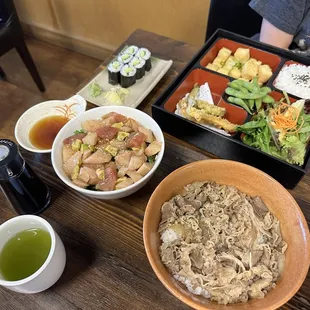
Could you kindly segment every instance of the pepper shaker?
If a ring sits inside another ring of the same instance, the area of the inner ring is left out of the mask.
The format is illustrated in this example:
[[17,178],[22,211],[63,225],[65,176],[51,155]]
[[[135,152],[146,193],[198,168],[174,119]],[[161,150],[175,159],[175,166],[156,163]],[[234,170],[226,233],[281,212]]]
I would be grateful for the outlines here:
[[2,190],[14,209],[19,214],[34,214],[34,215],[42,213],[48,206],[51,199],[51,195],[49,189],[46,184],[43,183],[26,162],[20,153],[17,145],[13,142],[7,139],[0,139],[0,186]]

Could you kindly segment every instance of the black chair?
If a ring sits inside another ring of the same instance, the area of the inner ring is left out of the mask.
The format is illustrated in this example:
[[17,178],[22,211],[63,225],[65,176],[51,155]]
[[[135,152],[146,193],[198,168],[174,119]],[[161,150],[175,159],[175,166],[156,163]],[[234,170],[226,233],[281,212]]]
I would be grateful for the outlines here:
[[[16,48],[17,51],[31,75],[34,81],[41,92],[45,91],[44,85],[39,74],[32,58],[26,45],[22,29],[15,7],[12,0],[0,0],[0,57],[2,56],[10,50]],[[0,66],[0,78],[5,78],[5,73]]]
[[261,25],[262,21],[262,17],[253,10],[249,5],[250,1],[248,0],[211,0],[208,23],[207,27],[206,36],[207,41],[217,29],[220,28],[248,37],[251,37],[256,34],[260,32]]

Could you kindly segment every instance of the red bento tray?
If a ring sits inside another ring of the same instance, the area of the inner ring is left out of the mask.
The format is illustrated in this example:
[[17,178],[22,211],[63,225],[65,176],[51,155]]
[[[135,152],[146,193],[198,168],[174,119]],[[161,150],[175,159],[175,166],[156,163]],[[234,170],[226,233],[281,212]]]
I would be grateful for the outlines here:
[[279,56],[252,47],[247,45],[226,39],[222,38],[222,39],[217,40],[200,61],[200,65],[204,67],[208,64],[213,62],[221,48],[225,47],[231,50],[233,55],[238,48],[245,48],[250,49],[250,54],[251,58],[255,58],[265,64],[269,65],[274,73],[277,69],[280,64],[281,60]]
[[[282,97],[283,98],[284,97],[283,93],[276,91],[271,91],[273,92],[269,93],[270,96],[274,98],[275,101],[280,101]],[[288,96],[291,103],[292,103],[296,101],[298,100],[294,98],[293,98],[289,96]]]
[[224,93],[228,82],[229,84],[229,79],[216,74],[214,74],[203,69],[194,69],[184,80],[180,85],[173,93],[165,103],[164,108],[171,113],[175,112],[177,103],[188,93],[191,91],[195,83],[198,83],[200,86],[208,82],[212,95],[214,103],[217,106],[224,107],[226,110],[225,118],[231,122],[235,124],[242,125],[245,121],[248,115],[246,111],[241,108],[226,102],[222,97],[223,92]]

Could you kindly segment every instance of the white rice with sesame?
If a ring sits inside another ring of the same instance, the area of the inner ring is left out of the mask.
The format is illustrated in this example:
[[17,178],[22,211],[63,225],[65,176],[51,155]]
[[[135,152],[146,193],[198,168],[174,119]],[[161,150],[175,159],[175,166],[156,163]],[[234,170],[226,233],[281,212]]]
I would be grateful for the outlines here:
[[310,99],[310,68],[304,65],[298,64],[290,64],[292,65],[285,66],[280,72],[275,81],[274,86],[280,90],[285,91],[288,93],[304,99]]

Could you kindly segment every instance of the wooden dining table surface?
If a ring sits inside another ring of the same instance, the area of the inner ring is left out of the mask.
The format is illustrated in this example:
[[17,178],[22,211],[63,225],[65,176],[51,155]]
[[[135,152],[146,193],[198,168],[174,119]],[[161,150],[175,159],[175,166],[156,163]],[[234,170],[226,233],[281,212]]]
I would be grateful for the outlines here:
[[[87,197],[66,186],[56,175],[51,164],[50,154],[39,154],[26,151],[21,148],[21,152],[27,162],[51,190],[52,198],[50,206],[42,215],[54,228],[63,240],[67,255],[66,268],[60,280],[52,287],[44,292],[31,295],[19,294],[0,287],[0,310],[21,309],[37,310],[106,309],[126,309],[130,310],[143,309],[191,309],[171,294],[159,281],[150,266],[144,249],[142,228],[145,209],[150,196],[159,183],[172,171],[190,162],[214,158],[212,155],[165,133],[166,148],[163,160],[149,183],[131,196],[117,200],[98,200]],[[195,46],[141,30],[136,30],[94,73],[95,77],[124,45],[132,44],[149,48],[155,56],[165,59],[173,59],[173,66],[140,105],[139,109],[151,115],[151,106],[164,90],[182,70],[198,50]],[[309,171],[296,187],[290,191],[302,210],[309,225],[310,219],[310,175]],[[281,308],[301,310],[310,309],[310,273],[295,296]],[[7,117],[0,126],[0,137],[14,140],[14,127],[19,115],[29,107],[26,102],[20,102],[18,108],[20,112]],[[10,206],[4,195],[0,191],[0,224],[17,215]],[[10,107],[0,104],[0,115],[5,114]],[[88,108],[94,108],[93,104],[88,104]],[[90,80],[90,76],[81,87]]]

